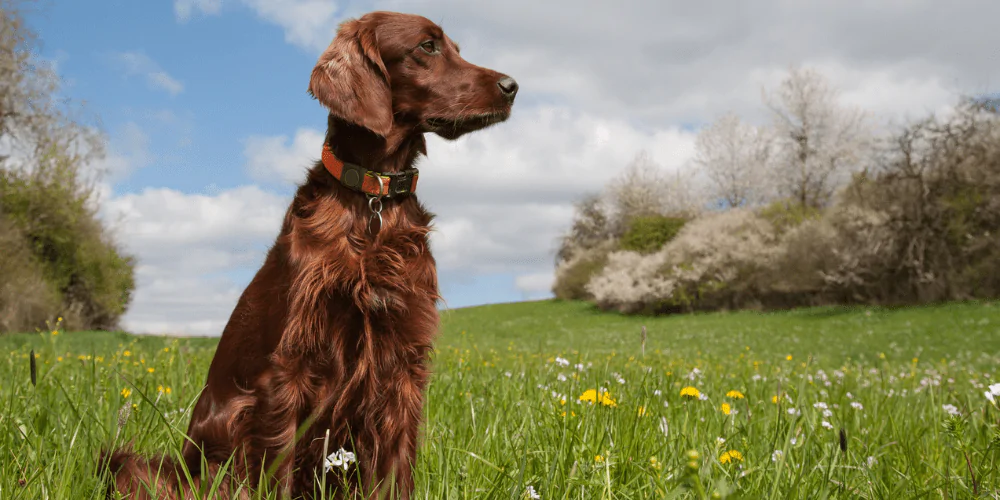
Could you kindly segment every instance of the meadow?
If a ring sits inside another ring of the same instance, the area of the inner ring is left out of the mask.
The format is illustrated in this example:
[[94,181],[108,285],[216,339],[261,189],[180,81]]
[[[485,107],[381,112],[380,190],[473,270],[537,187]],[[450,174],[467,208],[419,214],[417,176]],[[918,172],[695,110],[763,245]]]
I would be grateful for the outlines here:
[[[680,498],[1000,498],[1000,304],[984,302],[913,308],[816,308],[774,313],[736,312],[645,318],[601,313],[584,303],[540,301],[444,311],[416,473],[417,498],[590,499]],[[177,452],[215,347],[215,339],[142,336],[103,332],[65,332],[54,324],[47,332],[0,336],[0,350],[9,354],[0,366],[0,499],[102,498],[94,462],[100,448],[133,440],[138,450]],[[29,353],[34,349],[36,374],[32,384]]]

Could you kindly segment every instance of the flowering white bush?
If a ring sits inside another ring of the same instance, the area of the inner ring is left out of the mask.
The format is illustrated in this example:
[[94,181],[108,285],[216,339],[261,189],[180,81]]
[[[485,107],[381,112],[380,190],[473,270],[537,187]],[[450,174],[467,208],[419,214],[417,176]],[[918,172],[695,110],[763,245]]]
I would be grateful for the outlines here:
[[612,252],[603,270],[592,278],[587,286],[588,292],[593,295],[599,307],[624,312],[634,312],[671,306],[690,306],[700,298],[713,293],[726,293],[728,287],[743,285],[738,282],[748,275],[767,269],[770,263],[779,252],[778,239],[771,224],[747,209],[736,209],[701,217],[685,225],[674,239],[657,252],[645,255],[629,251]]

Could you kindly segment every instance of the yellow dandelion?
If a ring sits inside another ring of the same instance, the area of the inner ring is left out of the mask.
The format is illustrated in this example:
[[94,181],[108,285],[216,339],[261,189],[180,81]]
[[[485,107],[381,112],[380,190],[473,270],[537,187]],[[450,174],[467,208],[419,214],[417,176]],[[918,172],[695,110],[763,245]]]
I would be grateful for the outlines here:
[[743,461],[743,456],[741,452],[734,450],[729,450],[721,455],[719,459],[720,463],[727,464],[736,461]]
[[913,364],[917,364],[918,363],[918,359],[919,358],[915,357],[911,359]]
[[123,353],[124,356],[126,357],[130,357],[132,353],[131,352],[130,350],[125,350]]
[[58,330],[53,330],[50,334],[54,336],[59,334]]
[[680,396],[695,399],[700,398],[701,394],[697,388],[691,386],[687,386],[682,388],[680,392]]
[[731,413],[731,406],[727,403],[722,403],[720,409],[725,415],[730,415]]
[[148,373],[154,373],[155,369],[152,367],[148,367],[147,370]]
[[169,352],[170,348],[168,347],[164,347],[163,350],[164,354],[165,353]]
[[774,397],[773,395],[771,399],[772,403],[777,404],[778,402],[778,397],[776,394]]
[[131,390],[127,387],[122,389],[121,394],[124,398],[128,398],[130,396],[131,392]]
[[137,404],[133,403],[132,406],[133,410],[137,409]]
[[790,353],[789,355],[786,356],[786,360],[788,361],[792,361],[793,357]]
[[61,323],[63,320],[63,318],[62,317],[58,317],[57,320],[57,322]]
[[57,357],[57,361],[60,362],[64,361],[62,356],[58,356],[60,357]]
[[566,400],[565,398],[561,398],[560,401],[560,405],[563,406],[566,404]]
[[598,391],[594,389],[587,389],[579,398],[580,401],[595,403],[600,403],[605,406],[613,407],[617,406],[616,401],[611,396],[609,392],[604,392],[598,393]]
[[639,406],[638,409],[638,416],[641,417],[645,416],[646,412],[646,410],[645,406]]
[[604,458],[602,455],[596,455],[595,458],[595,463],[603,463],[605,459]]
[[168,387],[165,387],[165,393],[167,394],[171,394],[171,389],[168,385]]
[[744,394],[737,390],[731,390],[726,393],[726,397],[727,397],[735,399],[743,399],[745,398]]

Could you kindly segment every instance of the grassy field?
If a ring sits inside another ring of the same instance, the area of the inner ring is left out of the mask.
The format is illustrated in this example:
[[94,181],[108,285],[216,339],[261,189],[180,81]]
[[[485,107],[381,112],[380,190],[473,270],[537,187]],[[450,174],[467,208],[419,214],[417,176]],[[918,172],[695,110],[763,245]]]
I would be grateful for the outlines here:
[[[418,498],[621,498],[998,498],[1000,485],[1000,412],[984,394],[1000,377],[1000,303],[960,304],[898,310],[827,308],[768,314],[730,313],[638,319],[599,313],[584,304],[545,301],[445,311],[435,359],[435,373],[427,397],[426,424],[416,472]],[[213,339],[178,339],[93,332],[56,332],[0,337],[0,347],[10,354],[0,368],[0,499],[100,498],[94,460],[100,447],[133,439],[140,450],[177,450],[214,349]],[[29,349],[36,351],[37,379],[33,387],[29,372]],[[642,326],[648,331],[644,351],[639,337]]]

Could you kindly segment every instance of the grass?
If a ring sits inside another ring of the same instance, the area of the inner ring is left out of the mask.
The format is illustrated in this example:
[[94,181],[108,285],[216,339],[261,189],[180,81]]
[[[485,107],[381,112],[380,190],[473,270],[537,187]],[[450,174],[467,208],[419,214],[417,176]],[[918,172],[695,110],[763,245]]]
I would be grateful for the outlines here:
[[[445,311],[434,361],[436,371],[427,395],[426,424],[415,472],[419,498],[528,498],[529,487],[544,499],[610,498],[997,498],[1000,481],[1000,411],[983,395],[1000,375],[1000,304],[972,303],[892,310],[871,308],[823,308],[768,314],[746,312],[643,318],[598,313],[585,304],[542,301]],[[0,498],[101,498],[93,460],[102,446],[134,440],[139,451],[177,451],[214,350],[214,339],[181,339],[94,332],[65,333],[0,336],[0,348],[10,353],[0,372]],[[29,350],[36,351],[37,385],[30,384]],[[695,387],[699,397],[681,397],[685,387]],[[641,326],[648,330],[644,355],[640,341]]]

